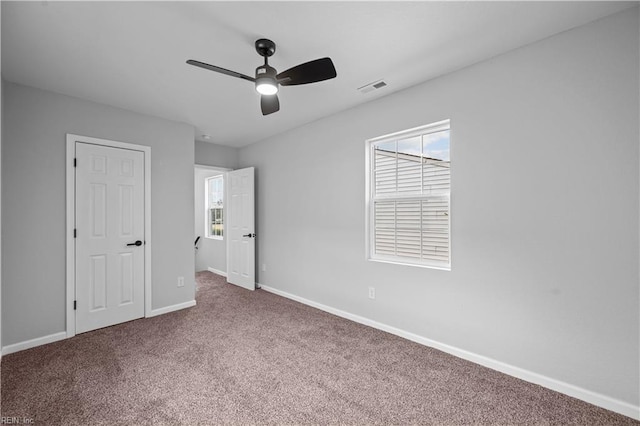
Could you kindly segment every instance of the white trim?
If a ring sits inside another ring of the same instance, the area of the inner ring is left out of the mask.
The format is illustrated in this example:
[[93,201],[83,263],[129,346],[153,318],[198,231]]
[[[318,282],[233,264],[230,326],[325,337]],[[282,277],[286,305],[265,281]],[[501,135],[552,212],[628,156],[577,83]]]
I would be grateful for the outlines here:
[[[2,347],[1,355],[6,355],[39,346],[51,343],[69,338],[68,332],[64,331],[18,343]],[[196,300],[191,301],[169,306],[163,308],[152,310],[146,317],[148,318],[172,312],[191,307],[196,306]]]
[[368,139],[367,142],[372,143],[388,140],[386,139],[392,140],[399,137],[406,138],[411,138],[409,137],[420,135],[428,131],[428,133],[433,133],[448,129],[450,126],[450,119],[443,120],[425,125],[418,126],[410,129],[397,131],[392,133]]
[[635,419],[640,421],[640,407],[605,395],[564,382],[487,357],[430,339],[386,324],[328,306],[264,285],[259,285],[263,290],[321,310],[343,318],[387,332],[425,346],[431,347],[472,362],[506,374],[550,389]]
[[215,166],[202,165],[202,164],[195,163],[194,166],[195,169],[203,169],[223,172],[232,171],[233,169]]
[[148,318],[153,317],[180,310],[196,306],[196,300],[191,301],[182,303],[164,307],[162,308],[152,310],[146,317]]
[[75,312],[72,305],[75,299],[75,244],[73,233],[75,226],[75,172],[74,163],[76,143],[80,142],[110,147],[139,151],[144,153],[144,187],[145,243],[144,248],[145,264],[144,269],[145,317],[149,316],[152,311],[151,257],[151,147],[147,146],[115,141],[72,134],[66,134],[67,149],[66,156],[66,338],[72,337],[76,335]]
[[365,260],[370,258],[372,239],[372,227],[370,223],[371,222],[370,213],[372,209],[371,204],[371,184],[372,186],[371,177],[372,174],[371,169],[371,143],[367,140],[364,145],[365,149],[365,201],[365,215],[364,219],[365,229]]
[[9,345],[2,347],[2,355],[6,355],[39,346],[65,339],[67,338],[67,332],[63,331],[45,336]]
[[227,277],[227,273],[223,271],[215,269],[211,267],[208,267],[207,269],[208,271],[221,276],[226,277]]
[[75,299],[75,245],[73,239],[73,230],[75,227],[75,170],[74,166],[75,150],[75,141],[70,141],[71,135],[67,134],[66,171],[66,269],[66,338],[75,336],[75,313],[73,309],[73,303]]
[[366,261],[383,263],[403,266],[407,266],[424,268],[436,270],[447,271],[451,271],[451,267],[450,264],[443,264],[443,266],[439,266],[436,264],[412,263],[405,259],[400,257],[396,258],[391,257],[387,259],[387,258],[381,256],[377,257],[372,257],[367,259]]

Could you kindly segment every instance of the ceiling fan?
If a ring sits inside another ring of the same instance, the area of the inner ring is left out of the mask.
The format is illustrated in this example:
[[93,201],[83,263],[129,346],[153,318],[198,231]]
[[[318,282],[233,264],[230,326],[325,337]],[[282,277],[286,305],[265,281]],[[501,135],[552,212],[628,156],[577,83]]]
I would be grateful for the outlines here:
[[279,73],[268,64],[268,58],[275,53],[276,46],[273,41],[266,39],[258,39],[255,43],[255,48],[258,54],[264,57],[264,65],[257,67],[255,73],[255,78],[233,71],[213,65],[190,59],[186,63],[199,67],[255,83],[256,90],[261,96],[261,109],[264,116],[278,111],[280,107],[277,93],[280,86],[289,86],[313,83],[335,78],[337,74],[331,59],[327,57],[311,61],[298,65]]

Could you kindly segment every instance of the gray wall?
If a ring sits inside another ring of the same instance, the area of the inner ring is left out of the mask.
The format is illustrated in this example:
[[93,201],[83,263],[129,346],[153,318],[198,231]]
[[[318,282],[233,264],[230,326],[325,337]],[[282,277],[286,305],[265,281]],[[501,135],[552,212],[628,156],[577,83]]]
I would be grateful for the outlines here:
[[211,143],[195,140],[195,164],[221,167],[231,169],[238,169],[239,154],[238,149],[233,147],[218,145]]
[[[259,272],[260,283],[536,373],[637,405],[639,376],[639,105],[638,8],[564,33],[426,83],[299,128],[240,150],[240,167],[255,166],[257,175],[258,265],[267,264],[267,272]],[[365,254],[365,139],[450,118],[452,129],[452,268],[450,272],[366,261]],[[376,300],[367,299],[368,286],[376,287]]]
[[227,254],[226,249],[226,239],[215,239],[206,237],[205,222],[205,178],[225,173],[209,169],[196,168],[194,175],[195,199],[195,223],[194,232],[195,234],[194,241],[197,236],[201,237],[198,245],[199,249],[196,251],[195,258],[196,271],[205,271],[211,268],[226,273]]
[[[65,331],[65,173],[66,133],[71,133],[151,146],[152,262],[153,309],[160,308],[194,300],[193,253],[193,183],[194,131],[193,126],[138,114],[124,110],[28,87],[6,83],[4,89],[2,164],[2,223],[4,231],[2,241],[2,342],[4,346]],[[177,288],[177,276],[185,276],[185,287]]]

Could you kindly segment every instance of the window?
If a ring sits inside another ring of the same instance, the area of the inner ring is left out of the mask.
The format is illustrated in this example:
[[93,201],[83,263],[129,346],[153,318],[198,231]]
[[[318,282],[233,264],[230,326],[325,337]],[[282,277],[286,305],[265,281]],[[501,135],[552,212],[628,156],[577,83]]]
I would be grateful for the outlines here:
[[367,193],[368,239],[369,259],[389,262],[450,269],[450,124],[448,120],[367,141],[369,173]]
[[206,214],[206,231],[205,235],[210,238],[222,239],[224,231],[224,180],[222,175],[207,178],[206,183],[206,196],[205,207],[207,211]]

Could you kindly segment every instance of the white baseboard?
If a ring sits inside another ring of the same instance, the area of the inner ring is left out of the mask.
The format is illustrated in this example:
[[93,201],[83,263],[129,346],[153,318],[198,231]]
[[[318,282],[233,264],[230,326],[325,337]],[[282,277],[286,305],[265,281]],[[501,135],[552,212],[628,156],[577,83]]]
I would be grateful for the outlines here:
[[635,406],[629,403],[564,382],[468,351],[436,341],[357,315],[328,306],[267,286],[258,284],[259,287],[266,291],[301,303],[349,320],[381,330],[420,344],[440,350],[447,353],[506,374],[547,388],[570,396],[600,407],[619,413],[640,421],[640,406]]
[[67,337],[67,333],[64,331],[37,338],[14,344],[9,345],[2,347],[2,355],[5,355],[13,353],[54,342],[68,338]]
[[164,307],[157,309],[153,309],[146,317],[148,318],[176,311],[195,306],[197,301],[193,300],[191,301],[182,303]]
[[226,277],[227,277],[227,273],[223,271],[215,269],[215,268],[208,267],[207,269],[208,271],[221,276]]
[[[69,337],[66,331],[64,331],[18,343],[9,345],[2,347],[0,358],[0,360],[2,355],[6,355],[39,346],[65,339]],[[162,308],[153,310],[151,312],[147,317],[152,317],[179,310],[191,307],[196,305],[196,300],[191,301]]]

